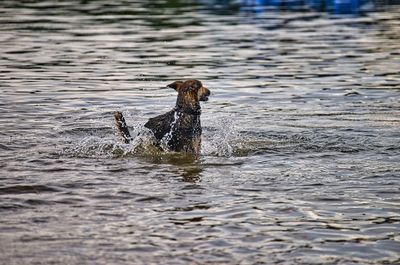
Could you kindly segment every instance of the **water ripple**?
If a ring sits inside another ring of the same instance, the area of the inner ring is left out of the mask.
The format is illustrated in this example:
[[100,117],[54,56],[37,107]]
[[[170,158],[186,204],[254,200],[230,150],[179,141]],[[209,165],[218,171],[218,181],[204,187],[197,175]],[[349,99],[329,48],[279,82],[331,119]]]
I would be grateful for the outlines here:
[[[0,3],[0,214],[0,259],[7,264],[87,264],[301,264],[396,264],[400,262],[399,214],[400,100],[399,6],[390,0],[391,5],[361,1],[362,8],[349,14],[339,14],[330,0],[321,12],[311,2],[287,1],[269,1],[267,5],[259,5],[259,1],[126,1],[122,3],[106,1],[4,1]],[[176,154],[162,154],[146,146],[149,137],[142,126],[150,118],[170,110],[175,105],[176,91],[163,88],[170,82],[187,78],[198,78],[212,91],[210,101],[202,103],[202,154],[197,158]],[[129,145],[121,143],[116,136],[112,114],[116,110],[123,111],[136,142]]]

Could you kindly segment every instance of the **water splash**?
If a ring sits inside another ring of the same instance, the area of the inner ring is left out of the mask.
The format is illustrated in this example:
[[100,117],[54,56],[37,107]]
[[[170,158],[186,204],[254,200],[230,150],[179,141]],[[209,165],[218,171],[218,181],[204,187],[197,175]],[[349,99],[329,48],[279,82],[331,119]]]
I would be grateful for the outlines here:
[[78,157],[110,158],[130,156],[141,154],[151,154],[159,152],[154,146],[154,137],[152,133],[140,123],[132,122],[132,120],[137,120],[133,114],[129,111],[123,111],[129,125],[129,129],[133,140],[128,144],[123,143],[120,139],[111,114],[97,120],[98,121],[92,124],[103,125],[98,128],[88,128],[80,127],[71,129],[63,132],[63,136],[68,143],[68,146],[61,151],[61,154],[69,156]]
[[69,155],[76,157],[93,157],[100,158],[98,157],[112,158],[116,154],[123,152],[123,147],[111,139],[103,138],[99,136],[94,136],[86,136],[71,147],[66,148],[63,152],[64,154]]
[[233,119],[229,117],[226,117],[221,119],[208,121],[205,122],[206,126],[203,128],[202,149],[202,155],[216,156],[229,157],[233,155],[235,151],[235,149],[241,146],[240,136],[235,126]]
[[[127,144],[123,143],[120,139],[111,114],[101,118],[91,124],[102,125],[98,128],[87,128],[80,127],[69,130],[63,132],[63,136],[69,144],[60,152],[64,155],[76,157],[110,158],[135,156],[160,155],[161,151],[154,145],[155,139],[153,133],[143,125],[141,120],[137,111],[122,110],[126,119],[133,140]],[[206,121],[203,127],[202,144],[202,149],[201,154],[206,156],[229,157],[235,154],[235,150],[239,149],[243,144],[240,140],[239,133],[236,131],[234,123],[230,117],[226,117],[221,119]],[[170,133],[164,136],[161,142],[161,146],[168,154],[168,142],[171,138],[174,126],[172,124]],[[177,112],[174,118],[174,124],[179,117]]]
[[173,135],[172,135],[175,130],[175,125],[179,118],[181,114],[176,111],[174,113],[174,119],[172,123],[171,124],[171,128],[169,132],[165,135],[164,136],[161,140],[160,145],[163,150],[169,150],[168,142],[171,140]]
[[[366,150],[371,145],[358,138],[351,138],[337,135],[330,136],[320,132],[314,132],[306,130],[300,133],[292,133],[276,131],[263,132],[243,131],[238,131],[239,126],[235,126],[235,120],[229,116],[218,119],[204,119],[203,124],[201,155],[206,156],[225,157],[258,155],[268,153],[282,154],[287,153],[330,152],[339,152],[346,153]],[[122,142],[117,132],[111,116],[101,118],[90,124],[97,124],[100,128],[77,127],[62,133],[68,143],[67,147],[63,149],[61,153],[68,156],[79,157],[110,158],[136,156],[157,156],[175,153],[169,152],[168,143],[172,137],[173,123],[170,131],[161,141],[161,147],[164,152],[154,145],[155,138],[152,132],[143,125],[141,120],[137,118],[137,111],[134,116],[130,111],[124,111],[131,134],[133,140],[128,145]],[[179,114],[175,114],[175,124]]]

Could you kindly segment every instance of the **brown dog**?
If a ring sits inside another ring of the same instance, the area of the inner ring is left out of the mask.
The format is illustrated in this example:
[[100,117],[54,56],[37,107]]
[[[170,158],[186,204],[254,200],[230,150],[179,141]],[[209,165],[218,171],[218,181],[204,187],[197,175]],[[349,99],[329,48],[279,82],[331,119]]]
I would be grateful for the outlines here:
[[[162,115],[151,118],[144,126],[152,131],[156,140],[155,145],[164,151],[186,152],[190,153],[199,154],[200,152],[202,130],[200,121],[201,109],[199,101],[207,101],[210,94],[210,90],[203,86],[201,82],[197,80],[188,80],[184,81],[176,81],[167,86],[176,90],[178,93],[176,105],[172,110]],[[114,115],[116,122],[117,128],[125,143],[129,143],[132,139],[122,113],[117,111]]]

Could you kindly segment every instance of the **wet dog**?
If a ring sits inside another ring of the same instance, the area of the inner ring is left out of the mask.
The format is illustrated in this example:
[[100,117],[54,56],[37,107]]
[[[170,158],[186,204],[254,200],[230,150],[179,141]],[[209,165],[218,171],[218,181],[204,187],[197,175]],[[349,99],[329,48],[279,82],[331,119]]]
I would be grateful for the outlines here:
[[[178,94],[175,107],[170,111],[164,114],[149,119],[144,126],[150,130],[153,134],[155,139],[155,145],[162,151],[184,152],[196,154],[200,153],[202,129],[200,119],[201,112],[200,101],[207,101],[210,94],[210,90],[203,86],[201,82],[197,80],[188,80],[184,81],[176,81],[166,86],[176,90]],[[133,140],[130,134],[124,118],[121,112],[115,111],[114,116],[118,132],[126,144]]]

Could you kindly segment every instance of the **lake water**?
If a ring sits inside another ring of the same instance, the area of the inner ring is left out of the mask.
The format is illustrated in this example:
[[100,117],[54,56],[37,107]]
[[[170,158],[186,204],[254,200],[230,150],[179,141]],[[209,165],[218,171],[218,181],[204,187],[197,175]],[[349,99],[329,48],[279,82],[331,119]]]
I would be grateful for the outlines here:
[[[344,15],[301,8],[227,4],[222,1],[214,5],[191,1],[58,1],[2,1],[0,7],[0,264],[400,264],[400,5],[369,6],[368,10]],[[173,81],[195,77],[213,92],[209,101],[202,104],[203,143],[201,155],[197,160],[184,155],[135,153],[135,144],[123,145],[116,136],[112,111],[122,110],[133,133],[140,132],[147,119],[170,110],[175,104],[176,92],[163,87]]]

